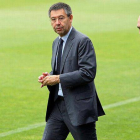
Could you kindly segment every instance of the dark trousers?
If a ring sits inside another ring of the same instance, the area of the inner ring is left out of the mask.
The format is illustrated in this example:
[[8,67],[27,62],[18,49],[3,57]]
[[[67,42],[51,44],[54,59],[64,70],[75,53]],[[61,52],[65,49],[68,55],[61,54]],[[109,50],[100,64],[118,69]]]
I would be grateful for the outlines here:
[[46,124],[45,131],[44,129],[44,134],[42,140],[65,140],[66,138],[70,131],[71,133],[74,138],[74,140],[97,140],[96,134],[95,123],[91,123],[78,126],[73,126],[71,123],[66,109],[64,100],[58,97],[58,98],[55,103],[55,105],[51,114]]

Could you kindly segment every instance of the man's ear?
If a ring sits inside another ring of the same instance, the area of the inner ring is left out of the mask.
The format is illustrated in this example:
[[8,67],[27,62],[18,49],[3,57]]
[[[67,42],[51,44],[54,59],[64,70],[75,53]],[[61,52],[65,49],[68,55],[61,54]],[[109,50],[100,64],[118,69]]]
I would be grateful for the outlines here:
[[69,17],[70,19],[71,24],[72,23],[73,17],[73,15],[70,15]]

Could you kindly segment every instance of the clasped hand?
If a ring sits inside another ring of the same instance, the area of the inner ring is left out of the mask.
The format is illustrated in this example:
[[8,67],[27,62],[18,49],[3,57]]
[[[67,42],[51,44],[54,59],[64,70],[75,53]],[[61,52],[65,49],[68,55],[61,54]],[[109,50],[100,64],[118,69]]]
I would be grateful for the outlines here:
[[38,82],[42,84],[41,87],[42,88],[44,86],[48,86],[46,85],[52,86],[57,84],[60,83],[59,75],[51,75],[47,72],[44,73],[40,76],[38,78]]

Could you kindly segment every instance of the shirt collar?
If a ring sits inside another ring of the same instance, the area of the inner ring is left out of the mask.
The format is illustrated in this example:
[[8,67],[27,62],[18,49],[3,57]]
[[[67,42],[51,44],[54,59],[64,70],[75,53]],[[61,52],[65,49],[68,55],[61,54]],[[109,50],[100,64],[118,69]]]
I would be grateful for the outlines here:
[[[65,36],[61,37],[64,42],[66,42],[68,37],[69,37],[69,35],[72,29],[72,25],[69,31]],[[60,35],[59,38],[60,40]]]

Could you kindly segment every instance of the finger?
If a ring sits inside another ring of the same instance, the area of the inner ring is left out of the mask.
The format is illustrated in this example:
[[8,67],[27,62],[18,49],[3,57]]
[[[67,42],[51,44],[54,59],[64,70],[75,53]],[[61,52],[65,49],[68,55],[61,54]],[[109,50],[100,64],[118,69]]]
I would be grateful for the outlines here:
[[44,72],[41,74],[46,75],[48,74],[48,72]]
[[37,78],[40,80],[43,78],[40,76]]
[[38,77],[39,79],[40,80],[41,80],[45,77],[42,75]]
[[46,80],[46,77],[44,77],[41,79],[42,83]]
[[41,85],[41,89],[43,86],[44,85]]
[[43,83],[42,81],[42,85],[45,86],[46,84],[45,80]]
[[48,76],[50,74],[48,72],[44,72],[43,74],[44,76]]
[[44,81],[42,80],[38,80],[39,83],[42,83]]
[[43,87],[44,86],[48,85],[48,80],[46,78],[42,83]]
[[45,76],[47,75],[43,75],[43,78],[47,77]]
[[46,76],[48,73],[49,72],[45,72]]

